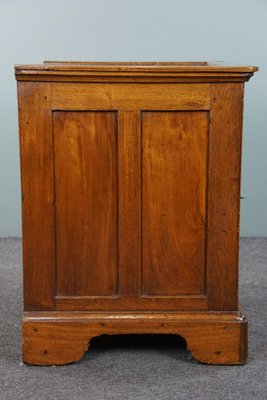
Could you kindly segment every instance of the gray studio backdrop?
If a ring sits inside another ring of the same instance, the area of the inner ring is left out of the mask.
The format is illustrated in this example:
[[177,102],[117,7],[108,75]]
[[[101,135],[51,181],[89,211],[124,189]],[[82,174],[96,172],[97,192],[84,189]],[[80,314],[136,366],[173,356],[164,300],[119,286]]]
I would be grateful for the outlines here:
[[267,79],[266,75],[267,59],[267,0],[101,0],[0,0],[0,195],[0,236],[21,236],[19,159],[17,121],[16,86],[13,73],[13,65],[17,63],[41,63],[44,59],[63,60],[80,60],[107,61],[116,60],[138,61],[223,60],[229,62],[258,65],[261,69],[246,86],[243,150],[242,204],[241,215],[241,235],[246,236],[267,236],[267,117]]

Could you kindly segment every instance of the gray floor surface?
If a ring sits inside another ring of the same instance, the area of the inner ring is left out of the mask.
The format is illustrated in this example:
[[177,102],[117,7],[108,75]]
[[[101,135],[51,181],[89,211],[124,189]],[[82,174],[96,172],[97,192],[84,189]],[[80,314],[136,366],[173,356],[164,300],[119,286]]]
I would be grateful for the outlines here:
[[266,368],[266,303],[267,238],[245,238],[241,240],[240,275],[240,298],[249,320],[249,357],[248,364],[244,366],[210,366],[201,364],[191,358],[191,353],[187,352],[182,341],[174,336],[104,336],[94,339],[89,350],[80,362],[62,367],[36,367],[24,365],[21,361],[21,324],[22,302],[21,255],[21,240],[8,238],[0,240],[0,399],[23,399],[32,400],[43,399],[68,400],[84,399],[105,400],[136,399],[140,400],[183,399],[217,399],[222,400],[267,399]]

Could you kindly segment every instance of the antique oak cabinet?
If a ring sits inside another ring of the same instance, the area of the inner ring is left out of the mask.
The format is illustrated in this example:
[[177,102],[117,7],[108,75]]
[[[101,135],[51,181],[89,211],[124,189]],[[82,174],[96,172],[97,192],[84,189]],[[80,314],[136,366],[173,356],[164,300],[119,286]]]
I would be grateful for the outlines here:
[[195,358],[201,362],[215,364],[243,364],[247,356],[247,320],[238,303],[238,262],[241,145],[244,85],[258,68],[249,66],[232,66],[202,62],[138,63],[44,62],[44,65],[19,65],[15,67],[18,90],[22,193],[24,293],[23,339],[23,361],[32,364],[65,364],[81,359],[92,337],[103,334],[161,333],[182,335]]

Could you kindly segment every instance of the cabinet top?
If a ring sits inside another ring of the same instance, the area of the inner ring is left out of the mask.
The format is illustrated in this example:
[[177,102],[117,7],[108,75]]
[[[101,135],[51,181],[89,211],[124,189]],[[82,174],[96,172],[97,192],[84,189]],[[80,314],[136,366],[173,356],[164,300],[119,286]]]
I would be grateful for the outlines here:
[[17,80],[36,81],[45,81],[98,82],[128,82],[130,81],[137,82],[211,82],[248,81],[258,67],[254,66],[234,65],[221,62],[116,62],[101,62],[55,61],[46,61],[40,65],[15,65],[15,74]]

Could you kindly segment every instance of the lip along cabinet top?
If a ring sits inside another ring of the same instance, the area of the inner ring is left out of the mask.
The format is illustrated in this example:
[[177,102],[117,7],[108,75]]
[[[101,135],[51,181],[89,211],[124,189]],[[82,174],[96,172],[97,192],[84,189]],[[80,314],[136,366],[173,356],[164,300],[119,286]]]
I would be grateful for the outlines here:
[[78,62],[46,61],[41,65],[18,65],[14,67],[17,81],[24,80],[30,81],[93,82],[171,82],[243,82],[248,80],[258,68],[254,66],[228,65],[224,63],[192,62]]

